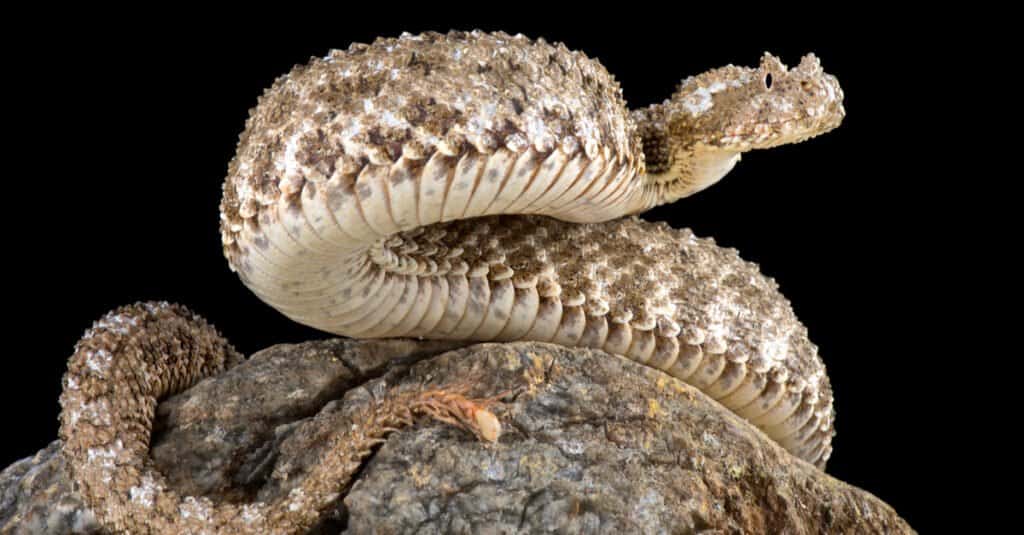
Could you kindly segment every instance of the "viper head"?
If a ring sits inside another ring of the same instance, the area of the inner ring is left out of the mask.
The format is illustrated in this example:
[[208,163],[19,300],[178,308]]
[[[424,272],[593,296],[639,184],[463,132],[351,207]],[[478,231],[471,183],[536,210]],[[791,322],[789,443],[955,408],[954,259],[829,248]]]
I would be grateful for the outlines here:
[[679,137],[730,152],[740,152],[802,141],[838,127],[844,116],[843,93],[835,77],[824,72],[818,59],[812,54],[805,55],[797,67],[789,69],[775,56],[765,53],[758,68],[735,67],[731,65],[688,78],[681,83],[671,100],[669,122],[670,130]]
[[635,112],[633,116],[643,143],[646,162],[646,180],[656,193],[644,199],[636,211],[691,195],[713,185],[732,169],[743,152],[802,141],[832,130],[840,124],[844,116],[843,93],[835,77],[824,72],[817,58],[812,53],[805,56],[797,67],[789,69],[775,56],[765,53],[758,68],[747,68],[730,65],[687,78],[681,83],[671,99]]

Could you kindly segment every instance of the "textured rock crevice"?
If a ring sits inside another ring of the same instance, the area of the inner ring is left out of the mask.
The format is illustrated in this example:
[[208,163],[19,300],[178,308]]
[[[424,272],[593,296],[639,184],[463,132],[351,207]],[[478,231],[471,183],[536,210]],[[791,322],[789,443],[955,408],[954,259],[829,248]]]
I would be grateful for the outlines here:
[[[238,366],[162,403],[157,414],[162,431],[154,439],[152,457],[178,491],[231,501],[267,500],[288,492],[323,455],[322,438],[341,425],[351,425],[348,415],[393,385],[444,378],[465,378],[473,383],[473,396],[515,391],[495,409],[506,429],[498,445],[488,445],[459,429],[427,422],[391,436],[368,460],[334,512],[326,516],[313,533],[409,532],[508,533],[527,531],[610,532],[693,532],[712,528],[729,532],[912,532],[891,508],[866,492],[836,480],[784,451],[764,434],[694,388],[650,368],[598,351],[533,343],[483,344],[444,352],[460,344],[439,342],[331,340],[270,347]],[[68,481],[56,441],[33,458],[21,461],[0,472],[0,533],[101,533]]]

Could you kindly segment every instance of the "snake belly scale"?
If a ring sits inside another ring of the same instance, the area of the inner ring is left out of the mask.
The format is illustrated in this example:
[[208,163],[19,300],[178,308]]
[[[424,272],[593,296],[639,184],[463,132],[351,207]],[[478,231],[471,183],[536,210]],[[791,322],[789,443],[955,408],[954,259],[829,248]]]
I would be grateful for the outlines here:
[[[226,258],[245,284],[263,300],[297,322],[350,337],[414,337],[487,341],[531,340],[602,349],[664,371],[695,386],[746,419],[798,457],[823,467],[830,454],[833,431],[832,393],[823,363],[776,283],[732,250],[666,225],[645,222],[632,215],[707,188],[731,170],[743,152],[801,141],[837,127],[843,118],[842,91],[811,54],[792,70],[767,53],[757,68],[727,66],[685,79],[667,101],[630,112],[613,77],[597,61],[562,46],[502,33],[454,32],[403,35],[330,52],[277,79],[251,112],[224,184],[220,227]],[[95,361],[102,347],[87,346],[80,359]],[[65,379],[65,414],[76,398]],[[73,434],[73,424],[62,414],[62,438]],[[250,517],[270,514],[252,509]]]

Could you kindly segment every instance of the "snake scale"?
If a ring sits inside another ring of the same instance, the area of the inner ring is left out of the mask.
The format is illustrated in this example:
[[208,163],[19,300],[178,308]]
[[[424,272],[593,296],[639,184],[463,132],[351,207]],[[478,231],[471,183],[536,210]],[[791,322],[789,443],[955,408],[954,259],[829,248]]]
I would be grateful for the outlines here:
[[[775,282],[731,250],[666,225],[643,222],[632,215],[705,189],[725,175],[746,151],[801,141],[837,127],[844,115],[842,90],[811,54],[791,69],[767,53],[757,68],[727,66],[685,79],[667,101],[630,112],[613,77],[596,61],[563,46],[502,33],[452,32],[393,37],[334,51],[277,79],[251,112],[223,188],[221,231],[225,256],[242,281],[263,300],[292,319],[329,332],[352,337],[415,337],[491,341],[530,340],[599,348],[664,371],[695,386],[761,429],[794,455],[823,467],[831,451],[833,416],[831,387],[816,349]],[[238,505],[176,495],[148,458],[149,437],[158,400],[242,359],[214,329],[183,307],[159,302],[122,307],[97,322],[77,345],[64,380],[61,423],[62,448],[80,492],[107,529],[133,533],[293,533],[307,529],[338,496],[373,444],[419,415],[433,416],[494,440],[501,428],[481,404],[444,389],[394,390],[359,415],[360,423],[332,438],[333,452],[294,490],[279,502]]]

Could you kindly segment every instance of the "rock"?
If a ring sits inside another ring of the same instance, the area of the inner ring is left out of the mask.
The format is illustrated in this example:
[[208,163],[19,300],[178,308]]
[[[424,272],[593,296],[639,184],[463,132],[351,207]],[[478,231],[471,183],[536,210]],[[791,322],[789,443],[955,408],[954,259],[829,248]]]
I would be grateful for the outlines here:
[[[268,500],[287,492],[324,453],[319,447],[324,436],[347,422],[348,413],[394,383],[459,379],[472,386],[471,395],[486,397],[503,392],[510,396],[493,409],[503,421],[504,433],[496,446],[482,443],[468,433],[440,423],[426,422],[394,434],[367,460],[336,510],[327,515],[313,533],[391,533],[644,532],[803,533],[836,532],[914,533],[890,507],[867,492],[841,482],[787,453],[762,433],[691,386],[642,365],[598,351],[534,343],[464,345],[444,342],[330,340],[270,347],[223,375],[211,378],[160,404],[152,454],[158,466],[180,492],[233,501]],[[32,458],[17,462],[0,473],[0,533],[102,533],[71,487],[56,441]]]

